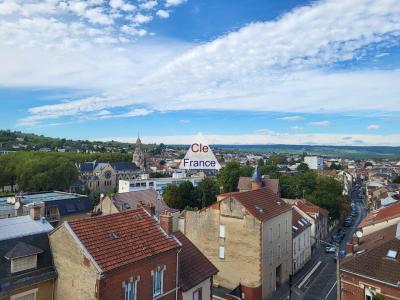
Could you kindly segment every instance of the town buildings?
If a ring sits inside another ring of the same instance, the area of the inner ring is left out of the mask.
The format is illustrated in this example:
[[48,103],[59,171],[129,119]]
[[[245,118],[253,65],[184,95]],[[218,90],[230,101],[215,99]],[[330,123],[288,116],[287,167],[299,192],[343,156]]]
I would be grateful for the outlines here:
[[128,162],[110,162],[104,163],[96,161],[88,162],[78,164],[77,167],[80,173],[78,182],[76,182],[71,186],[71,190],[78,192],[84,190],[85,188],[91,191],[104,192],[108,190],[112,190],[116,188],[119,180],[130,180],[135,178],[138,169],[135,164]]
[[193,244],[179,233],[174,234],[172,224],[172,215],[168,212],[161,214],[159,224],[144,207],[124,212],[82,220],[66,222],[50,234],[50,241],[53,252],[54,262],[58,272],[58,279],[56,283],[55,295],[56,299],[124,299],[128,300],[151,299],[201,299],[211,299],[212,276],[216,274],[217,270],[210,261],[196,249]]
[[120,180],[119,183],[118,193],[122,193],[140,190],[143,189],[147,189],[151,188],[155,190],[160,194],[165,190],[168,185],[173,184],[178,185],[184,181],[190,181],[195,187],[201,182],[203,178],[199,177],[190,177],[172,176],[174,177],[162,178],[135,179],[130,181],[126,180]]
[[280,192],[279,179],[273,179],[266,175],[261,176],[259,172],[258,165],[256,165],[253,177],[245,177],[241,176],[239,179],[237,188],[240,192],[244,191],[248,191],[252,190],[253,181],[254,182],[261,182],[262,186],[268,188],[272,191],[278,196],[280,196]]
[[214,278],[214,285],[230,290],[240,290],[240,297],[234,299],[267,299],[282,284],[287,281],[292,270],[292,209],[273,192],[269,188],[262,188],[262,182],[257,178],[258,182],[253,182],[253,190],[249,191],[223,194],[218,197],[218,202],[199,211],[185,211],[184,221],[182,225],[185,234],[207,257],[218,268],[219,272]]
[[400,222],[400,203],[398,203],[369,212],[361,222],[358,227],[362,231],[365,236],[373,232],[378,231],[388,226],[396,224]]
[[38,211],[31,208],[30,215],[0,219],[0,299],[5,300],[42,300],[53,299],[53,289],[57,274],[53,265],[52,256],[49,245],[48,234],[53,228],[46,220],[40,218]]
[[283,201],[293,206],[294,209],[305,219],[311,224],[311,245],[314,246],[317,239],[321,240],[325,240],[328,234],[329,230],[329,212],[325,209],[318,206],[304,199],[288,199],[284,198]]
[[3,215],[3,217],[21,216],[28,214],[31,207],[35,207],[39,211],[40,217],[44,218],[54,226],[56,226],[66,220],[84,218],[88,217],[88,213],[92,212],[92,206],[91,202],[87,196],[78,194],[55,191],[51,192],[43,192],[24,194],[18,194],[14,196],[0,198],[1,207],[3,212],[8,208],[8,213]]
[[293,253],[293,273],[295,273],[301,269],[311,258],[311,223],[299,214],[296,209],[293,208],[292,217],[292,231]]
[[354,237],[353,243],[349,245],[349,255],[343,259],[340,268],[341,274],[342,300],[362,300],[385,299],[393,300],[400,298],[400,222],[383,228],[366,235],[364,233],[358,237]]
[[316,156],[305,156],[304,159],[304,163],[308,165],[309,169],[314,170],[323,170],[324,165],[324,161],[322,157]]

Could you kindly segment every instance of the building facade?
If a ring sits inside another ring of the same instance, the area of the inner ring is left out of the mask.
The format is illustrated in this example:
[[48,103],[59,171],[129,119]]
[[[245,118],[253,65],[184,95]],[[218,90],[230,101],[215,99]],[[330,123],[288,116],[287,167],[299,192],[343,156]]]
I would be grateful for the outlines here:
[[292,215],[292,231],[293,253],[293,272],[294,274],[298,271],[310,260],[311,256],[311,223],[304,218],[293,208]]
[[183,225],[185,234],[215,265],[219,271],[218,275],[214,276],[214,284],[229,290],[241,290],[241,299],[267,299],[282,284],[287,281],[291,272],[292,256],[292,211],[290,206],[285,203],[273,192],[267,188],[261,188],[261,183],[253,186],[254,190],[245,192],[231,193],[220,195],[216,203],[197,212],[186,211]]
[[32,212],[31,215],[9,218],[0,220],[0,300],[48,300],[53,299],[53,291],[54,285],[57,275],[52,260],[52,255],[49,244],[48,233],[54,228],[45,220],[35,219],[31,218],[36,215]]
[[398,223],[370,233],[366,235],[363,233],[361,237],[354,237],[353,242],[348,244],[348,254],[341,262],[340,269],[342,281],[341,282],[341,291],[343,300],[362,300],[385,299],[391,300],[400,299],[400,223]]
[[[55,296],[58,300],[67,299],[116,299],[132,300],[147,299],[160,299],[167,300],[187,298],[190,292],[192,299],[199,292],[204,291],[202,299],[211,299],[211,294],[206,294],[211,288],[211,278],[218,270],[187,240],[180,240],[178,234],[174,235],[172,228],[172,216],[166,212],[161,218],[159,224],[143,207],[125,212],[65,223],[50,234],[50,241],[54,257],[54,262],[59,276],[56,283]],[[183,276],[186,271],[197,276]],[[192,265],[186,262],[192,258]],[[184,266],[192,268],[183,270]]]
[[309,169],[314,170],[323,170],[324,162],[323,158],[318,156],[305,156],[304,159],[304,163],[308,165]]
[[138,169],[135,164],[128,162],[110,162],[104,163],[96,161],[91,162],[87,162],[83,163],[77,165],[80,175],[79,176],[79,180],[71,186],[71,190],[78,192],[86,188],[91,191],[104,192],[110,190],[112,190],[116,188],[119,180],[131,180],[135,178]]

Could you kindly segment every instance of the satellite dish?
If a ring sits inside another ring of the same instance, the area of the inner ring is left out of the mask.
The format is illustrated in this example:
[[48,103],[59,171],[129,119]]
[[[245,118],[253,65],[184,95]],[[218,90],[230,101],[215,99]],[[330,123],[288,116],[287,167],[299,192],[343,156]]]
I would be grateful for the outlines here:
[[357,237],[360,238],[363,236],[363,232],[361,231],[357,231],[356,234]]
[[20,202],[15,202],[14,207],[17,211],[20,207]]

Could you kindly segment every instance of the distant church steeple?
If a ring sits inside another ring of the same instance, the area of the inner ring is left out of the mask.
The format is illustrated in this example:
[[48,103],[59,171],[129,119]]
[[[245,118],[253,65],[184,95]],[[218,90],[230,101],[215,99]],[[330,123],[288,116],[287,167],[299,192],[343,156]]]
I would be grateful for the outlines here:
[[144,170],[145,166],[145,156],[144,152],[142,148],[142,143],[139,136],[139,132],[138,134],[138,137],[136,141],[135,149],[133,154],[132,161],[136,166],[142,170]]

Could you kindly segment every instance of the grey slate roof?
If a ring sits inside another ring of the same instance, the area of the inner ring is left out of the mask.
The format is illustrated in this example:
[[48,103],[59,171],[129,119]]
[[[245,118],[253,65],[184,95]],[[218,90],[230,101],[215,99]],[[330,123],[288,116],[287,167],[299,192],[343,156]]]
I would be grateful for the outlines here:
[[132,171],[136,169],[136,165],[134,163],[130,162],[113,162],[109,164],[113,167],[114,170],[119,171]]
[[9,251],[4,255],[6,259],[11,259],[20,257],[24,257],[36,254],[43,253],[43,250],[35,246],[26,243],[22,241],[20,241]]
[[[51,254],[48,236],[47,232],[30,235],[0,241],[0,298],[9,295],[11,291],[44,281],[53,279],[57,277],[57,274],[53,264],[52,254]],[[19,272],[17,273],[11,273],[11,263],[9,259],[5,258],[5,256],[8,252],[16,247],[19,242],[22,242],[42,250],[43,252],[38,254],[37,259],[37,268]]]
[[25,216],[15,217],[0,219],[0,244],[2,244],[4,239],[5,240],[20,237],[37,234],[50,232],[53,228],[46,220],[44,223],[40,220],[35,221],[28,215]]

